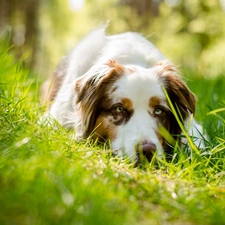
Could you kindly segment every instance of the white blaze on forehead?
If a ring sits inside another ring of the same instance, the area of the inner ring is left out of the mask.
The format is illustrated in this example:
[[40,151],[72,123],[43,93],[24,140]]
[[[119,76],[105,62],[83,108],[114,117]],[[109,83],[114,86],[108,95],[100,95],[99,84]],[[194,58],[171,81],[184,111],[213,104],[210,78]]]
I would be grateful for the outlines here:
[[121,99],[126,98],[130,99],[132,103],[133,109],[133,114],[127,123],[118,126],[116,139],[112,143],[112,147],[116,150],[121,150],[120,154],[124,154],[135,157],[136,153],[135,148],[137,144],[144,140],[148,140],[156,145],[158,151],[158,155],[161,155],[161,146],[160,142],[156,133],[157,128],[157,124],[155,118],[150,115],[150,109],[149,102],[152,97],[156,96],[160,99],[166,99],[160,83],[156,70],[150,69],[136,68],[134,72],[128,74],[124,74],[120,79],[116,81],[115,85],[116,89],[112,94],[112,96],[115,102],[120,102]]
[[161,86],[157,72],[153,69],[149,69],[137,68],[135,71],[130,74],[126,74],[119,79],[115,84],[116,90],[116,91],[111,95],[117,99],[124,98],[128,98],[132,101],[134,110],[136,108],[142,107],[147,108],[148,108],[149,104],[149,101],[151,97],[156,96],[160,98],[165,98],[165,96]]

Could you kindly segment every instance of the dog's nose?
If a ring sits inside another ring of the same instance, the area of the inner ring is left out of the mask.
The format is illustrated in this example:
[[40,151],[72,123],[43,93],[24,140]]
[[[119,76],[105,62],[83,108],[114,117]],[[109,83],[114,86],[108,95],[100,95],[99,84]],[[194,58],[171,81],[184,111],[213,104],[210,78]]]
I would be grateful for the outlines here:
[[153,143],[147,140],[143,140],[142,142],[137,145],[136,149],[137,157],[138,155],[138,160],[140,160],[142,155],[143,156],[146,157],[148,161],[152,161],[151,160],[156,150],[156,145]]

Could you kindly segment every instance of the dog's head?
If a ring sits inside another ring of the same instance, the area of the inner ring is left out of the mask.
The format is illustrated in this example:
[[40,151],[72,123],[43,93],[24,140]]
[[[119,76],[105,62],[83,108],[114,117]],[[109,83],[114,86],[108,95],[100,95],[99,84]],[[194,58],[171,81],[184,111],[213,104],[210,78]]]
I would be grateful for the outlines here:
[[110,140],[113,150],[118,151],[118,154],[136,157],[142,152],[150,160],[155,150],[159,156],[163,151],[167,152],[169,149],[166,139],[160,130],[161,127],[172,135],[174,135],[174,139],[180,141],[177,135],[181,134],[181,130],[170,108],[166,97],[165,90],[174,105],[182,121],[186,120],[190,114],[194,113],[195,109],[195,97],[179,76],[174,66],[169,63],[160,63],[151,68],[146,68],[135,66],[125,66],[117,64],[115,61],[111,61],[101,66],[94,66],[85,74],[81,77],[77,79],[75,86],[76,104],[80,112],[80,122],[76,129],[77,134],[84,138],[90,135],[95,139],[104,140]]

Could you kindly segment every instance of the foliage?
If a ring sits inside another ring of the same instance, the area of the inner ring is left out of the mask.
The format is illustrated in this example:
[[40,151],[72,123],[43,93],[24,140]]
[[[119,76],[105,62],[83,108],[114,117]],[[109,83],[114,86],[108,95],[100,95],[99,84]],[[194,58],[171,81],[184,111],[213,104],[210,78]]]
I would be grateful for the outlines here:
[[222,62],[225,56],[223,51],[221,51],[225,46],[224,37],[225,33],[225,29],[223,25],[225,21],[225,14],[222,10],[219,2],[215,0],[202,2],[194,0],[189,0],[187,1],[181,1],[181,3],[173,8],[169,8],[165,4],[161,4],[161,16],[155,19],[153,28],[157,35],[157,43],[163,51],[167,54],[168,58],[190,70],[197,75],[200,74],[205,77],[212,77],[220,75],[224,75],[225,68]]
[[[94,1],[86,0],[84,6],[79,10],[75,11],[70,7],[69,0],[53,0],[49,1],[39,0],[34,3],[28,0],[24,1],[16,1],[16,5],[13,0],[2,0],[4,7],[0,8],[0,37],[5,29],[10,29],[12,33],[12,39],[19,52],[18,57],[22,56],[21,52],[26,53],[25,62],[34,61],[32,69],[40,74],[45,76],[51,74],[61,57],[73,48],[77,42],[91,30],[110,20],[110,22],[106,33],[110,34],[118,33],[130,30],[140,32],[156,45],[170,60],[196,76],[212,77],[224,75],[225,67],[224,63],[225,35],[225,13],[221,3],[224,1],[210,0],[201,1],[195,0],[161,0],[157,1],[151,0],[113,0],[96,0]],[[31,15],[32,11],[36,12]]]
[[[176,64],[180,65],[193,74],[208,77],[224,75],[225,67],[223,61],[225,57],[223,49],[225,48],[225,28],[223,25],[225,22],[225,14],[218,0],[208,0],[203,2],[195,0],[186,0],[179,1],[174,5],[169,5],[167,1],[159,1],[157,14],[153,16],[148,11],[141,15],[127,5],[119,4],[119,0],[111,0],[107,1],[97,0],[94,5],[92,1],[87,1],[81,10],[75,12],[70,9],[68,3],[64,1],[57,0],[58,6],[52,10],[53,14],[49,14],[49,7],[46,8],[46,13],[41,14],[41,21],[40,25],[43,32],[43,48],[50,52],[48,55],[52,60],[52,54],[54,60],[52,63],[56,64],[61,56],[71,49],[76,43],[92,29],[108,21],[110,21],[107,31],[108,34],[118,33],[131,30],[140,32],[156,45],[165,55]],[[51,25],[47,29],[43,29],[47,20]],[[58,14],[62,14],[64,21],[58,20]],[[137,6],[139,1],[135,0],[134,6]],[[59,49],[61,54],[55,54]],[[44,37],[48,34],[48,40]],[[63,41],[63,45],[57,45]],[[49,32],[57,32],[52,34]],[[54,53],[51,52],[54,48]]]
[[38,124],[38,120],[43,111],[39,104],[38,95],[37,79],[27,71],[21,68],[20,63],[15,62],[15,53],[9,46],[7,41],[1,39],[0,46],[0,173],[0,224],[38,224],[110,224],[225,224],[224,210],[225,192],[225,178],[224,174],[225,166],[225,137],[224,133],[225,123],[222,110],[214,111],[219,108],[224,108],[223,88],[225,84],[224,79],[218,78],[208,80],[198,77],[188,81],[189,85],[199,97],[197,116],[202,121],[206,121],[206,128],[210,140],[206,145],[205,151],[199,151],[199,154],[185,152],[177,148],[171,162],[155,159],[150,163],[145,163],[140,167],[136,167],[127,159],[118,158],[111,156],[110,151],[106,146],[97,146],[88,140],[82,143],[75,142],[72,137],[72,132],[66,130],[60,126],[56,129]]

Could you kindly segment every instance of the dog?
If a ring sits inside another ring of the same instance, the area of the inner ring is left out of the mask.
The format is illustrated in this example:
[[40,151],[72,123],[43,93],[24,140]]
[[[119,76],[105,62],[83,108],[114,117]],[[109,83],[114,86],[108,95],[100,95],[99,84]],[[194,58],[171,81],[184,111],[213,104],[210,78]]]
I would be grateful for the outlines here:
[[181,138],[182,130],[180,125],[169,103],[168,99],[171,101],[181,122],[187,127],[189,123],[189,134],[195,137],[193,139],[198,147],[203,147],[202,137],[201,139],[202,127],[194,119],[190,121],[195,111],[196,101],[196,97],[181,78],[177,69],[155,46],[140,34],[132,32],[128,32],[109,36],[105,34],[105,27],[101,27],[91,32],[67,55],[63,57],[60,63],[54,72],[53,77],[49,79],[43,84],[42,91],[42,101],[48,105],[48,110],[45,115],[43,120],[49,122],[53,118],[64,127],[75,130],[76,140],[81,140],[90,137],[101,142],[110,141],[113,152],[121,156],[126,155],[133,159],[138,160],[141,154],[150,161],[155,153],[160,157],[164,154],[168,155],[173,153],[173,147],[174,141],[181,145],[183,139]]

